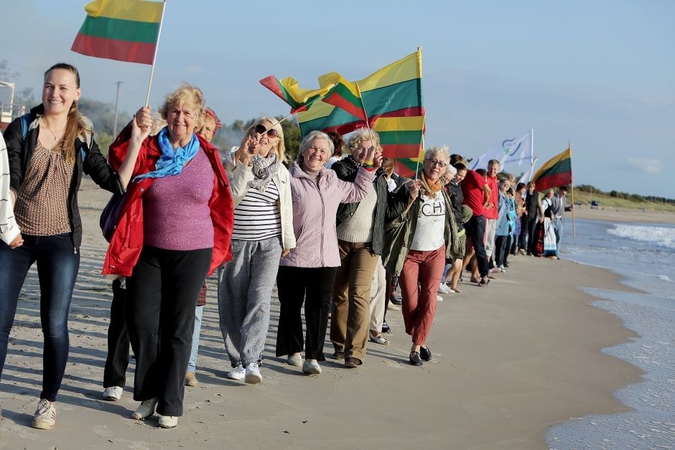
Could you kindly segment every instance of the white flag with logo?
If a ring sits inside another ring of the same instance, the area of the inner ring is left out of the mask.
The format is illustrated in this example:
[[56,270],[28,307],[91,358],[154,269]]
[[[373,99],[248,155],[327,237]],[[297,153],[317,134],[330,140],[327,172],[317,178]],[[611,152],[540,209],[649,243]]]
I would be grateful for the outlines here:
[[484,154],[474,160],[470,164],[470,169],[474,170],[478,168],[482,168],[487,169],[488,162],[493,159],[499,161],[501,166],[501,170],[505,170],[506,167],[510,166],[526,164],[531,165],[533,160],[532,132],[528,132],[520,136],[510,139],[506,139],[487,148]]

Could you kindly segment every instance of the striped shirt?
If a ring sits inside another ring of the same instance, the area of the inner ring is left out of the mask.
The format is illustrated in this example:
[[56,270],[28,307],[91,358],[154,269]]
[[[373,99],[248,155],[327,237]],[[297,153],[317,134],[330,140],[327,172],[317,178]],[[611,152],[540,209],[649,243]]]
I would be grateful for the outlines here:
[[272,179],[268,184],[264,192],[253,188],[249,188],[246,194],[234,211],[234,225],[232,239],[251,241],[257,241],[281,235],[281,219],[279,205],[279,190]]

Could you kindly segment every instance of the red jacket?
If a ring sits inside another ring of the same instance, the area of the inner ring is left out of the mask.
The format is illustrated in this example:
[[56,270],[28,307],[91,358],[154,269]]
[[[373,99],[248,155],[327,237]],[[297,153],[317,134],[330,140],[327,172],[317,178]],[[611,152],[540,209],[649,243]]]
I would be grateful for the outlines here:
[[[147,178],[137,182],[129,183],[119,223],[109,244],[104,263],[102,274],[107,275],[131,276],[134,267],[140,256],[144,240],[144,217],[142,196],[154,181],[154,178]],[[233,202],[228,181],[217,149],[197,134],[202,149],[209,158],[215,174],[213,193],[209,201],[214,229],[214,245],[209,275],[218,267],[231,259],[231,240],[233,225]],[[134,170],[134,176],[155,170],[155,164],[161,154],[156,136],[147,138],[143,143]],[[110,147],[108,158],[112,167],[118,169],[127,153],[130,137],[130,128],[128,125],[120,134]]]

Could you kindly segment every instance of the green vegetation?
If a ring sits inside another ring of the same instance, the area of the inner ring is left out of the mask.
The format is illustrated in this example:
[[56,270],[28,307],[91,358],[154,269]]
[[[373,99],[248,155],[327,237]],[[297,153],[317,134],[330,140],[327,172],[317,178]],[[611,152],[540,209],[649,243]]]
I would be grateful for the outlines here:
[[[636,194],[632,194],[614,191],[607,193],[588,185],[580,185],[574,187],[574,202],[583,205],[590,205],[591,201],[598,201],[601,208],[605,207],[635,209],[641,209],[659,211],[675,212],[675,200],[659,197],[644,197]],[[570,190],[568,197],[571,203],[572,198]]]

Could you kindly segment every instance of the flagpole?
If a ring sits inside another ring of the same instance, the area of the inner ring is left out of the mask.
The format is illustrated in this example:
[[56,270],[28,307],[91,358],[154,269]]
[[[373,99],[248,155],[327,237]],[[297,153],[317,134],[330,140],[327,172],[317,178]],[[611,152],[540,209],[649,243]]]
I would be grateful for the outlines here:
[[[421,47],[417,47],[417,53],[419,54],[420,80],[422,79],[422,47],[420,46]],[[417,175],[419,174],[420,170],[420,157],[419,152],[417,155],[415,167],[415,179],[417,179]],[[424,158],[424,130],[422,133],[422,158]]]
[[572,156],[571,143],[568,139],[568,147],[570,151],[570,170],[572,174],[570,185],[571,189],[572,209],[573,231],[573,239],[576,239],[576,230],[575,211],[576,207],[574,199],[573,175],[572,168],[571,170]]
[[151,90],[154,74],[156,60],[160,39],[163,24],[163,20],[165,11],[166,4],[166,0],[163,0],[162,14],[161,15],[160,21],[157,38],[157,44],[155,47],[155,52],[154,52],[149,81],[146,97],[145,104],[146,108],[149,104]]
[[534,131],[535,130],[531,129],[531,138],[530,142],[531,146],[530,151],[530,158],[531,166],[535,165],[534,164]]
[[362,93],[359,85],[358,82],[354,82],[354,84],[357,90],[358,95],[361,100],[361,106],[363,110],[367,129],[370,130],[369,119],[365,104],[363,101]]

